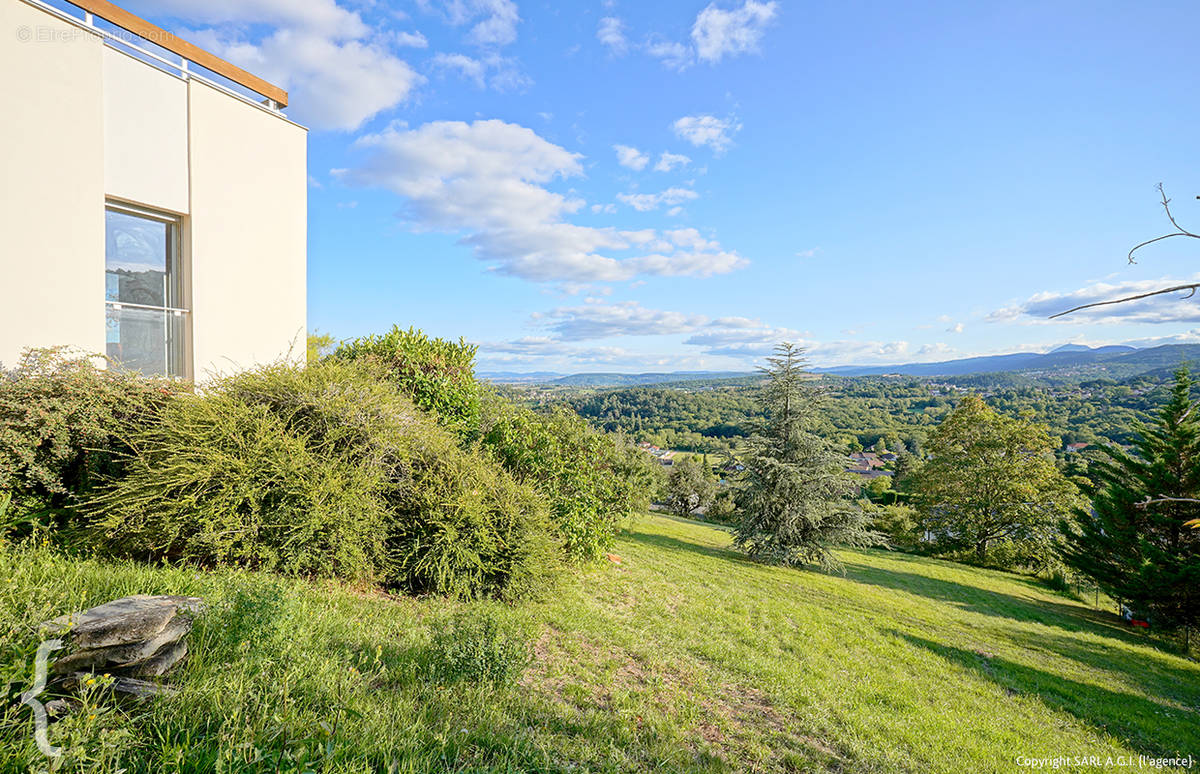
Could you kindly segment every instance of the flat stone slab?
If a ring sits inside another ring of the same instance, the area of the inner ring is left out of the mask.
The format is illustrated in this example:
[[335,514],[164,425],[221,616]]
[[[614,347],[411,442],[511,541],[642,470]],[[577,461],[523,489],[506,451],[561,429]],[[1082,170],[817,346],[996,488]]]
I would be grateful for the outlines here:
[[52,670],[58,674],[82,670],[109,671],[140,664],[151,659],[165,647],[183,638],[192,629],[193,621],[190,615],[175,615],[157,635],[145,641],[123,645],[118,645],[74,651],[56,660],[53,664]]
[[127,645],[133,645],[157,638],[179,614],[195,615],[203,609],[203,601],[197,597],[134,595],[109,602],[81,612],[59,617],[42,625],[49,635],[66,637],[75,651],[83,651]]

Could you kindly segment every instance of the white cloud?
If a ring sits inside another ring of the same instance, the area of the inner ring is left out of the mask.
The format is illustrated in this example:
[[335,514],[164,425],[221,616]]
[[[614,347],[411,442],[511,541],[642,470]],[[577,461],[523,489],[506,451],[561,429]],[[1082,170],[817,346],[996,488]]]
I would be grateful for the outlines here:
[[424,49],[428,47],[428,41],[423,34],[419,32],[402,32],[395,32],[392,36],[395,45],[403,47],[408,47]]
[[663,205],[672,207],[698,198],[698,194],[690,189],[673,187],[654,194],[637,194],[625,193],[617,194],[617,199],[640,212],[647,212],[657,209]]
[[624,34],[622,21],[616,17],[603,17],[600,21],[596,36],[598,40],[610,50],[614,55],[623,55],[628,49],[628,43]]
[[418,0],[418,5],[426,9],[436,9],[442,12],[449,23],[455,26],[472,25],[467,37],[468,42],[485,47],[499,47],[513,43],[517,37],[516,27],[520,20],[517,5],[511,0]]
[[681,72],[691,66],[694,62],[694,54],[691,48],[678,42],[658,40],[646,43],[646,51],[652,56],[659,59],[664,65],[670,69]]
[[677,154],[663,151],[654,167],[655,170],[661,172],[668,172],[677,167],[684,167],[690,164],[691,160],[687,155]]
[[711,115],[684,116],[674,122],[673,129],[678,136],[696,146],[708,146],[717,154],[723,153],[732,143],[732,135],[741,129],[741,125],[732,119],[721,119]]
[[196,36],[217,54],[292,92],[289,113],[298,120],[318,129],[353,130],[372,117],[401,103],[422,79],[409,65],[374,43],[357,40],[340,41],[302,29],[282,28],[257,43],[223,39],[214,31],[200,32]]
[[614,304],[590,303],[582,306],[557,308],[545,314],[545,318],[553,321],[548,325],[558,341],[579,341],[605,338],[613,336],[635,336],[677,334],[694,330],[706,322],[705,316],[644,308],[636,300]]
[[724,58],[757,51],[766,27],[777,17],[778,3],[774,1],[745,0],[741,6],[726,10],[711,2],[698,14],[692,25],[690,45],[656,36],[645,43],[645,51],[670,69],[681,72],[693,65],[697,59],[715,64]]
[[945,331],[951,333],[959,334],[963,333],[965,327],[963,322],[957,322],[952,325]]
[[462,54],[437,53],[433,58],[432,62],[435,67],[445,70],[454,71],[466,78],[473,81],[481,88],[485,85],[485,77],[487,70],[484,62]]
[[604,204],[593,204],[590,208],[593,213],[602,214],[615,214],[617,210],[615,203],[606,203]]
[[[130,9],[158,15],[170,15],[189,22],[220,26],[198,29],[188,34],[196,43],[290,92],[289,115],[317,129],[353,130],[372,117],[402,103],[422,78],[388,48],[398,44],[394,37],[374,33],[358,13],[329,0],[295,3],[284,0],[215,0],[201,4],[188,0],[134,1]],[[274,28],[264,35],[250,37],[262,24]]]
[[473,82],[480,88],[490,86],[499,91],[510,91],[520,89],[528,85],[529,80],[518,68],[514,60],[495,54],[487,54],[478,58],[458,53],[437,53],[430,62],[434,68],[457,73],[462,77]]
[[585,207],[585,201],[550,190],[548,184],[584,174],[580,156],[545,140],[528,128],[498,120],[483,120],[470,123],[439,120],[412,130],[400,124],[359,139],[355,146],[368,153],[361,166],[333,173],[349,184],[385,187],[406,199],[404,215],[414,228],[462,234],[461,242],[497,271],[535,281],[576,283],[627,280],[640,275],[679,276],[707,276],[733,271],[747,264],[738,254],[711,242],[701,249],[683,247],[650,229],[635,231],[579,226],[566,219]]
[[821,247],[815,247],[802,250],[797,252],[795,256],[803,258],[811,258],[816,256],[821,251]]
[[753,0],[748,0],[739,8],[725,10],[718,8],[715,3],[709,5],[700,12],[694,23],[691,34],[697,56],[702,60],[715,63],[728,56],[757,51],[759,43],[767,25],[775,18],[778,8],[778,2],[757,2]]
[[619,165],[638,171],[643,170],[650,161],[650,157],[636,148],[629,146],[617,144],[613,146],[617,156]]
[[1023,303],[996,310],[986,317],[991,322],[1056,323],[1163,323],[1200,322],[1200,297],[1192,297],[1185,291],[1118,304],[1079,311],[1065,317],[1049,320],[1050,316],[1084,304],[1114,300],[1183,284],[1200,282],[1200,273],[1188,278],[1166,278],[1113,283],[1100,281],[1068,293],[1044,292],[1036,294]]

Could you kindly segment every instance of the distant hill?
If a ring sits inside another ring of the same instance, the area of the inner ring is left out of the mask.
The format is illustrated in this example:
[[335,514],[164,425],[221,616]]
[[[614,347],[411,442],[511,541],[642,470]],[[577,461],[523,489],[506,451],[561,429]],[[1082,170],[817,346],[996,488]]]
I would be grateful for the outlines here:
[[533,384],[584,387],[618,387],[662,384],[706,380],[736,378],[753,375],[749,372],[719,371],[679,371],[677,372],[647,373],[634,374],[609,372],[591,372],[568,375],[553,372],[523,373],[501,372],[483,372],[478,375],[482,378],[496,383],[511,384]]
[[1039,371],[1101,373],[1119,377],[1127,377],[1158,369],[1174,367],[1182,362],[1200,359],[1200,345],[1174,344],[1144,349],[1122,346],[1108,346],[1091,348],[1080,345],[1066,345],[1048,353],[1021,353],[960,359],[940,362],[879,366],[843,366],[831,368],[814,368],[815,372],[846,376],[860,376],[894,374],[913,376],[955,376],[982,373]]
[[[1200,344],[1174,344],[1142,349],[1116,345],[1091,348],[1083,345],[1067,344],[1047,353],[1021,353],[967,358],[938,362],[875,366],[843,366],[810,369],[815,373],[849,377],[858,376],[901,375],[921,377],[954,376],[995,373],[1049,372],[1047,376],[1062,375],[1081,376],[1098,375],[1125,378],[1155,371],[1172,370],[1182,363],[1200,360]],[[720,371],[680,371],[633,374],[609,372],[589,372],[567,375],[554,372],[517,373],[513,372],[482,372],[479,377],[498,383],[552,385],[599,388],[673,384],[687,382],[738,379],[756,375],[752,372]]]

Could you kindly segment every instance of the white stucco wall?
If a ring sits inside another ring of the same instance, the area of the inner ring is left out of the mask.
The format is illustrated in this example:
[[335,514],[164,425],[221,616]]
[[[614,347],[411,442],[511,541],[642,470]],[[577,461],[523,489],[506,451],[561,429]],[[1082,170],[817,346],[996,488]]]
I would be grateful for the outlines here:
[[181,214],[188,213],[188,156],[187,83],[181,79],[113,49],[103,48],[104,105],[104,149],[105,193],[109,196]]
[[299,361],[305,357],[306,295],[306,214],[307,209],[306,130],[233,98],[207,85],[194,81],[189,83],[189,131],[193,342],[196,379],[202,379],[207,371],[227,372],[291,355]]
[[202,381],[207,372],[238,370],[288,355],[304,358],[306,318],[306,130],[278,115],[193,79],[186,81],[108,47],[85,30],[20,0],[0,0],[0,364],[14,365],[24,347],[65,344],[90,353],[105,352],[104,213],[106,197],[182,215],[185,298],[191,310],[187,375]]
[[104,158],[102,45],[70,25],[16,0],[0,0],[0,337],[0,362],[14,366],[22,349],[31,346],[69,345],[91,353],[104,352]]

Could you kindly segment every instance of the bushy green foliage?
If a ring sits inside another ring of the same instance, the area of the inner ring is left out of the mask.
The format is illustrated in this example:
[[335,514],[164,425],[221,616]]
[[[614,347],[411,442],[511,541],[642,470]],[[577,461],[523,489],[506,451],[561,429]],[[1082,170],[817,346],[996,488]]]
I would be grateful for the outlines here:
[[1200,404],[1192,398],[1193,382],[1186,369],[1176,373],[1171,398],[1154,424],[1141,426],[1139,437],[1131,451],[1106,446],[1103,458],[1091,466],[1099,481],[1092,497],[1092,508],[1077,512],[1077,527],[1062,525],[1067,538],[1066,560],[1072,567],[1094,579],[1103,591],[1131,608],[1140,616],[1150,616],[1155,625],[1194,627],[1200,625],[1200,532],[1188,525],[1200,516]]
[[716,494],[716,482],[709,468],[697,456],[686,456],[675,461],[668,474],[666,487],[667,503],[678,516],[687,517],[697,510],[709,506]]
[[534,485],[547,498],[552,520],[570,557],[577,559],[595,558],[609,548],[623,521],[649,506],[649,495],[657,486],[657,467],[650,457],[623,440],[595,432],[577,414],[561,408],[544,415],[514,405],[491,393],[484,395],[478,442],[520,481]]
[[305,369],[283,363],[225,378],[200,396],[180,398],[167,407],[160,422],[134,435],[131,444],[137,451],[126,473],[89,504],[111,548],[133,554],[212,564],[236,564],[291,573],[377,581],[412,591],[464,596],[525,594],[540,586],[555,561],[545,513],[535,495],[483,459],[462,450],[453,436],[435,424],[368,365],[329,360]]
[[768,359],[769,367],[763,369],[768,378],[760,400],[766,418],[749,441],[745,460],[746,471],[738,502],[742,514],[735,537],[735,545],[760,561],[796,566],[812,562],[828,569],[839,565],[830,548],[837,544],[862,546],[878,544],[880,536],[866,528],[866,515],[846,499],[855,486],[843,469],[844,458],[835,451],[831,443],[813,431],[824,399],[804,372],[803,349],[786,342],[776,348],[777,355]]
[[479,411],[479,388],[474,376],[474,359],[477,348],[461,339],[457,342],[430,337],[420,330],[410,327],[407,331],[395,326],[387,333],[342,342],[333,353],[334,358],[350,361],[364,360],[374,365],[421,409],[433,413],[440,422],[461,434],[468,432],[477,424]]
[[883,535],[888,546],[896,550],[912,552],[920,549],[923,532],[918,512],[909,506],[899,504],[881,505],[864,499],[858,503],[870,519],[869,524],[871,529]]
[[186,387],[181,384],[122,371],[98,369],[90,359],[72,356],[63,348],[28,350],[15,370],[0,374],[0,490],[13,494],[12,509],[69,508],[96,483],[98,475],[115,473],[127,448],[121,439],[129,430],[152,423],[172,394]]
[[740,516],[736,501],[736,494],[732,491],[727,489],[719,492],[705,513],[705,521],[726,525],[737,526]]
[[[1057,445],[1044,425],[999,414],[976,395],[968,395],[930,437],[928,447],[931,458],[913,477],[914,499],[941,549],[948,552],[973,551],[979,564],[1004,560],[1035,566],[1049,562],[1055,553],[1058,522],[1080,503],[1077,488],[1059,471],[1052,451]],[[994,553],[988,558],[989,545],[1006,540],[1013,546]]]
[[515,682],[532,661],[531,647],[521,632],[510,626],[505,626],[495,614],[485,610],[474,613],[459,613],[435,631],[430,652],[430,670],[435,680],[445,683],[465,681],[495,685],[507,685]]

